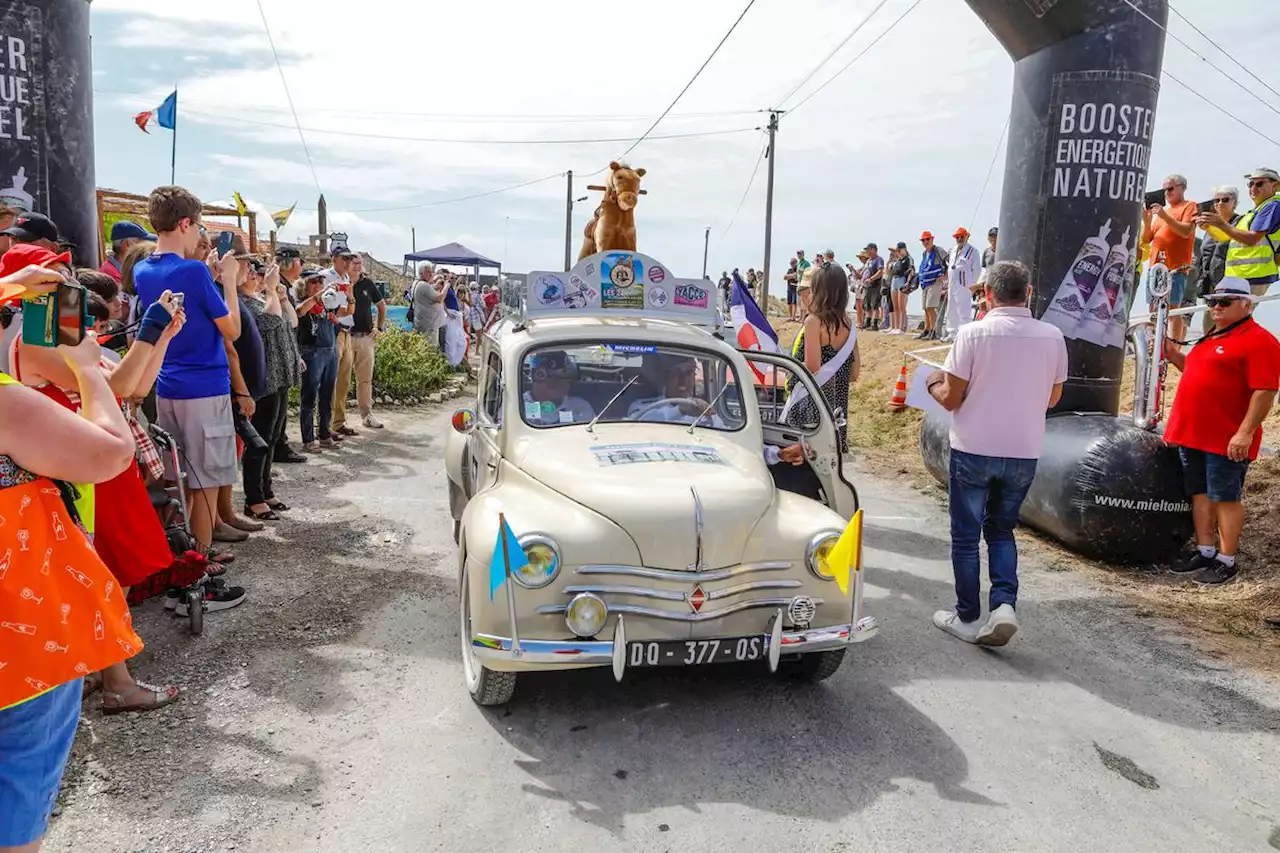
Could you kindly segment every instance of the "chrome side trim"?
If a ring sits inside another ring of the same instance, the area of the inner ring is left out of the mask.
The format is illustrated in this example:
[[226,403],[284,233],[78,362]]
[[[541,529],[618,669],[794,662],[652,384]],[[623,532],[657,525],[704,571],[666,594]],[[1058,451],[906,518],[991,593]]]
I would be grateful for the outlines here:
[[[686,592],[625,585],[576,585],[565,588],[564,592],[568,596],[584,593],[599,595],[621,595],[684,602],[689,597]],[[790,589],[803,586],[802,582],[795,580],[777,580],[748,582],[722,589],[705,591],[706,600],[717,600],[756,590],[771,589]]]
[[[611,613],[621,613],[673,621],[696,623],[707,622],[749,609],[770,607],[777,608],[787,608],[793,600],[789,597],[770,597],[741,602],[710,611],[706,610],[696,613],[687,613],[661,610],[638,605],[620,604],[611,604],[609,608]],[[536,613],[546,615],[564,614],[567,605],[545,605],[537,608]],[[823,600],[815,597],[815,604],[822,604]]]
[[691,486],[694,514],[695,540],[695,561],[687,567],[690,572],[699,572],[705,570],[703,562],[703,537],[704,521],[702,504],[696,489]]
[[695,572],[610,564],[594,565],[584,565],[575,570],[577,574],[598,575],[619,575],[660,580],[683,581],[694,583],[724,580],[744,574],[762,571],[773,571],[792,569],[792,563],[788,561],[770,561],[744,564],[732,567]]
[[556,641],[519,639],[520,652],[517,656],[512,651],[512,643],[510,638],[484,634],[476,634],[471,644],[478,659],[517,661],[531,663],[558,664],[575,663],[605,665],[612,663],[613,645],[612,641]]

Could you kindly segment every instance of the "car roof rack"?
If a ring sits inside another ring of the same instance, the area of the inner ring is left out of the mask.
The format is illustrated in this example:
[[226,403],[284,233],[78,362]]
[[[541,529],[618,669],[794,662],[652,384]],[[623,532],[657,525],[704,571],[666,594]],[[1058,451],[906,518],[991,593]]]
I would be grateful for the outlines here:
[[504,314],[519,327],[541,318],[602,318],[659,319],[688,323],[718,334],[724,326],[724,316],[717,303],[717,293],[711,281],[699,279],[680,279],[671,275],[666,266],[649,256],[637,252],[609,251],[582,258],[570,271],[531,271],[523,282],[507,281],[500,286],[500,299]]

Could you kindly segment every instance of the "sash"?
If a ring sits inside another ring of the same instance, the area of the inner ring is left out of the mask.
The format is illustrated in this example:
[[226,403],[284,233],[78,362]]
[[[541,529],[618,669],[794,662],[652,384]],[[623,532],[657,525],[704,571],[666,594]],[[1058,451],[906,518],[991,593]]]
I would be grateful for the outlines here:
[[[856,330],[851,328],[849,336],[846,342],[832,359],[821,366],[813,376],[816,385],[820,388],[832,379],[852,356],[856,345]],[[785,423],[793,407],[809,397],[806,387],[797,383],[790,394],[778,419],[778,423]]]

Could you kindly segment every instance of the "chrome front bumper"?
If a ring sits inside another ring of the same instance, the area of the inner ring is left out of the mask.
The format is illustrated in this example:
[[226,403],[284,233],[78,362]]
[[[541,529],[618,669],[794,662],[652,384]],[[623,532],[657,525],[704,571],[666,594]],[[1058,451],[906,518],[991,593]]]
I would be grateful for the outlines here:
[[[626,645],[624,617],[619,616],[613,640],[564,641],[519,639],[519,651],[513,650],[511,638],[479,633],[472,640],[474,654],[481,661],[552,665],[613,666],[615,677],[620,680],[625,669]],[[770,668],[775,670],[781,655],[802,654],[836,649],[863,642],[876,636],[879,630],[878,620],[871,616],[862,617],[856,623],[793,631],[781,630],[781,612],[774,618],[772,630],[766,635]]]

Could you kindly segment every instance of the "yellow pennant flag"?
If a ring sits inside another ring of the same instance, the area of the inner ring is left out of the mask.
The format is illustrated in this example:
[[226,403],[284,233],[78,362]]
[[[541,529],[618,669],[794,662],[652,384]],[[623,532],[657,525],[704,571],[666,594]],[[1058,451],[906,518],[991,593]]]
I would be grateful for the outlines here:
[[296,206],[296,202],[288,208],[271,214],[271,217],[277,230],[280,230],[284,228],[293,211]]
[[852,518],[836,544],[828,554],[825,561],[828,572],[833,575],[842,593],[848,595],[852,573],[860,571],[862,558],[862,544],[863,510],[859,509]]
[[247,214],[247,208],[246,204],[238,191],[233,193],[233,198],[238,215],[243,216]]

